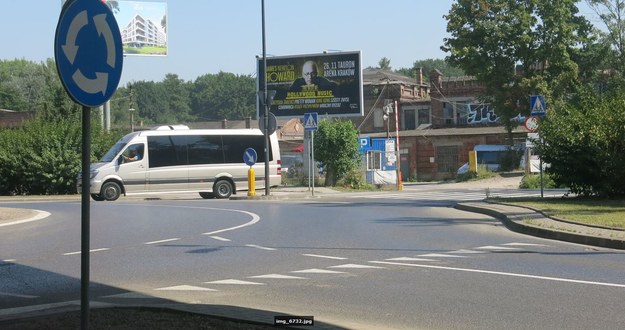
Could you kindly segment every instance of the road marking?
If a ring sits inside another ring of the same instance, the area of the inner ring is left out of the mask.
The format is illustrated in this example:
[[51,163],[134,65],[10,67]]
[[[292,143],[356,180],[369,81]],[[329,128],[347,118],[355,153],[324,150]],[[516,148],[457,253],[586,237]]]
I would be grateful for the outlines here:
[[380,261],[370,261],[371,263],[393,265],[413,267],[436,269],[447,270],[476,273],[507,276],[526,278],[543,280],[581,284],[587,284],[592,285],[625,288],[625,284],[610,283],[570,279],[535,275],[524,274],[503,272],[474,269],[459,268],[440,266],[420,264],[401,263]]
[[186,285],[179,285],[177,286],[159,288],[153,290],[162,291],[218,291],[218,290],[207,288],[194,286]]
[[267,274],[265,275],[250,276],[249,278],[255,278],[274,279],[307,279],[309,278],[294,276],[278,274]]
[[246,244],[245,246],[259,249],[271,251],[275,251],[276,250],[275,248],[265,247],[257,245],[250,244]]
[[49,212],[37,210],[32,210],[38,213],[32,217],[26,219],[8,222],[0,224],[0,227],[19,224],[24,223],[40,220],[50,216]]
[[486,250],[492,250],[509,251],[518,251],[522,249],[508,247],[498,246],[481,246],[483,247],[478,247],[475,249]]
[[[104,251],[110,250],[110,248],[100,248],[98,249],[93,249],[89,251],[90,253]],[[76,251],[78,252],[71,252],[62,254],[66,256],[73,255],[81,254],[81,251]]]
[[322,269],[307,269],[303,270],[291,271],[291,273],[303,273],[322,274],[342,274],[346,273],[341,271],[337,271]]
[[230,241],[232,240],[218,236],[210,236],[210,238],[212,238],[216,240],[229,242]]
[[224,284],[243,285],[265,285],[265,283],[253,282],[249,281],[245,281],[233,279],[230,279],[226,280],[221,280],[208,282],[204,282],[204,283],[209,284]]
[[128,292],[126,293],[117,294],[113,295],[102,296],[99,298],[113,298],[132,299],[138,299],[155,298],[154,296],[146,295],[141,293],[135,292]]
[[19,294],[14,294],[0,291],[0,296],[7,296],[11,297],[22,298],[31,299],[38,298],[38,296],[27,295]]
[[512,242],[514,243],[509,243],[503,244],[501,245],[508,246],[529,246],[544,247],[548,247],[548,245],[541,244],[527,243],[516,243]]
[[459,249],[461,250],[458,250],[450,252],[450,253],[455,254],[480,254],[487,253],[484,251],[478,251],[463,249]]
[[246,223],[241,225],[228,228],[210,232],[204,233],[202,234],[205,235],[212,236],[212,235],[225,232],[234,230],[250,226],[255,224],[259,222],[260,221],[260,217],[256,214],[249,212],[241,210],[225,209],[216,209],[214,210],[219,210],[237,212],[244,213],[251,216],[252,220]]
[[443,258],[466,258],[466,256],[461,256],[449,254],[442,254],[430,253],[432,254],[427,254],[417,255],[420,257],[426,257]]
[[6,260],[2,260],[2,262],[11,263],[11,262],[15,262],[17,260],[15,259],[4,259]]
[[318,258],[322,258],[338,260],[347,260],[348,258],[341,257],[329,256],[324,255],[308,254],[301,254],[304,256],[314,257]]
[[385,267],[373,266],[369,265],[353,264],[346,264],[342,265],[331,266],[328,268],[341,268],[360,269],[380,269]]
[[172,238],[170,239],[166,239],[155,241],[150,242],[146,242],[143,244],[148,245],[157,244],[169,242],[180,240],[180,238]]
[[397,258],[390,258],[385,260],[394,261],[424,261],[422,262],[431,261],[435,261],[437,260],[421,258],[405,257],[399,257]]

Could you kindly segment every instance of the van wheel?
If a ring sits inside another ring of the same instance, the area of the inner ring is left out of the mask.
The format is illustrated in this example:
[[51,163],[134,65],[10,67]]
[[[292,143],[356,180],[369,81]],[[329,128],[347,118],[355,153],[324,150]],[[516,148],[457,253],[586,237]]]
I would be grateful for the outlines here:
[[229,181],[223,180],[219,180],[221,181],[216,182],[213,188],[214,195],[218,198],[228,198],[232,195],[233,191],[233,187],[231,183]]
[[121,188],[117,183],[113,182],[107,182],[102,186],[100,195],[104,200],[109,201],[114,201],[118,199],[120,197],[121,193]]
[[206,192],[200,192],[199,194],[202,198],[207,199],[211,199],[215,197],[216,196],[212,193]]
[[104,201],[104,198],[100,196],[102,195],[96,194],[91,194],[91,198],[95,201]]

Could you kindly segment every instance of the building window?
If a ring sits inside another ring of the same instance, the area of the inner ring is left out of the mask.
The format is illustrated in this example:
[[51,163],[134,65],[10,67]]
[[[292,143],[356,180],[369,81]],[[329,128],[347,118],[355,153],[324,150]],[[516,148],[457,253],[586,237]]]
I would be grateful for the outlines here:
[[401,112],[403,113],[403,118],[402,123],[404,131],[405,130],[414,130],[416,127],[416,116],[415,109],[405,109]]
[[418,109],[418,121],[417,125],[427,124],[431,124],[431,111],[430,107],[422,107]]
[[458,162],[458,146],[440,146],[436,148],[438,172],[453,173],[457,172]]
[[383,116],[383,112],[381,108],[376,108],[378,109],[374,109],[374,128],[382,128],[386,127],[385,122]]

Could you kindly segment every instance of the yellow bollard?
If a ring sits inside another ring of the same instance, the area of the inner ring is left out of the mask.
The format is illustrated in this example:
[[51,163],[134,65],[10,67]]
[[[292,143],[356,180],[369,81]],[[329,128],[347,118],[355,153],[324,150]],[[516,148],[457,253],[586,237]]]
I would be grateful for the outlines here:
[[256,196],[255,187],[255,172],[253,167],[251,165],[248,171],[248,196]]

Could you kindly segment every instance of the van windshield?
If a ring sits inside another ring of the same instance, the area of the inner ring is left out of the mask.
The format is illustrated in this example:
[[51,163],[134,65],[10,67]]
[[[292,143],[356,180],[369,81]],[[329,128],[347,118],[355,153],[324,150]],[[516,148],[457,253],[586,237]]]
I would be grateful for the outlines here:
[[114,160],[116,155],[122,150],[123,150],[127,143],[125,142],[118,142],[101,158],[100,162],[110,162]]

